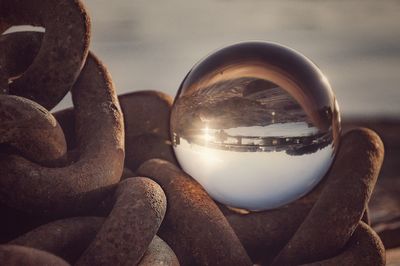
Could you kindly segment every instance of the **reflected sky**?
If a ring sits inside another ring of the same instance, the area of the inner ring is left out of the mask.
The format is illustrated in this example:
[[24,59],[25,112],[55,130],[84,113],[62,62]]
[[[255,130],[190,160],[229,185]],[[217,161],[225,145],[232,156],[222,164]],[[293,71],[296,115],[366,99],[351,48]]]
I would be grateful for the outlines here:
[[310,191],[320,180],[329,168],[333,159],[333,147],[329,145],[317,152],[300,156],[290,156],[285,151],[277,152],[236,152],[208,147],[189,143],[182,139],[180,145],[174,147],[175,153],[184,170],[192,174],[214,199],[230,206],[252,210],[259,210],[279,207],[296,199]]
[[[332,164],[338,139],[334,138],[333,127],[338,125],[331,116],[320,115],[324,126],[320,127],[316,126],[308,114],[319,114],[319,104],[306,106],[308,113],[295,99],[304,94],[300,85],[288,90],[277,85],[260,74],[267,71],[255,71],[255,78],[245,64],[235,64],[234,75],[229,71],[229,59],[221,67],[210,64],[218,53],[195,66],[182,83],[179,96],[175,100],[171,116],[171,130],[173,147],[180,166],[201,184],[214,199],[228,206],[250,210],[263,210],[276,208],[295,200],[308,192],[321,180]],[[321,96],[313,99],[329,99],[330,90],[321,86]],[[229,53],[235,60],[241,62],[234,53]],[[303,84],[301,80],[297,80],[297,84]],[[306,99],[307,104],[313,102]],[[242,66],[246,71],[241,71]]]
[[[313,99],[328,99],[326,103],[310,104],[315,101],[303,97],[304,91],[301,87],[295,86],[289,90],[265,79],[252,77],[252,73],[245,73],[245,78],[242,71],[236,71],[236,63],[234,72],[240,74],[234,78],[228,70],[230,66],[221,66],[227,71],[219,71],[219,66],[215,70],[207,64],[210,60],[200,63],[199,67],[195,67],[182,84],[180,95],[175,101],[171,117],[171,130],[174,134],[175,142],[179,144],[179,139],[183,138],[190,142],[203,143],[206,138],[224,148],[229,144],[261,143],[262,146],[267,146],[274,142],[284,145],[294,144],[296,141],[303,145],[328,143],[332,143],[332,125],[336,125],[336,121],[330,114],[326,115],[325,110],[331,110],[332,106],[328,106],[331,99],[326,96],[331,94],[327,87],[318,87],[320,96],[312,95]],[[201,71],[203,65],[210,67],[212,75],[197,75],[196,73]],[[294,97],[302,98],[306,105],[300,105]],[[300,80],[294,81],[301,84]],[[219,79],[213,78],[218,75]],[[322,121],[318,124],[313,122]],[[245,65],[241,65],[247,69]]]

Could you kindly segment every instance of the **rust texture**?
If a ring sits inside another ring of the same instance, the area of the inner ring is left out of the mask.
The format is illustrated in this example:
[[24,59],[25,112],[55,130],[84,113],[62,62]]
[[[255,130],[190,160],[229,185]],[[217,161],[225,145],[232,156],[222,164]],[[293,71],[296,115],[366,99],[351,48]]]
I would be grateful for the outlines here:
[[72,93],[75,110],[76,123],[75,128],[78,142],[79,160],[63,167],[49,168],[36,164],[17,155],[5,155],[0,160],[1,177],[0,182],[0,200],[13,207],[48,214],[56,214],[79,213],[83,210],[94,206],[119,180],[122,172],[124,153],[124,136],[123,119],[111,80],[105,68],[92,53],[87,60],[79,78],[72,89]]
[[64,156],[67,150],[66,143],[63,132],[56,120],[46,109],[34,102],[25,98],[11,95],[0,95],[0,115],[2,118],[0,121],[0,143],[6,143],[19,151],[21,155],[37,163],[44,163],[59,159]]
[[140,166],[137,172],[141,175],[153,178],[164,190],[168,199],[168,208],[165,219],[159,234],[174,250],[183,265],[250,265],[252,264],[243,247],[233,230],[215,203],[200,185],[176,166],[169,162],[158,159],[151,159]]
[[[161,92],[151,91],[139,91],[118,96],[124,118],[125,136],[125,160],[124,164],[126,168],[134,171],[144,162],[149,159],[156,158],[163,159],[171,162],[177,164],[172,148],[169,133],[169,120],[172,104],[172,97]],[[76,141],[74,132],[75,122],[73,114],[73,109],[71,108],[54,113],[61,126],[65,134],[68,146],[72,148],[76,146]]]
[[24,246],[46,251],[59,257],[70,263],[74,263],[80,256],[94,238],[104,222],[104,218],[100,217],[75,217],[59,220],[40,226],[29,232],[20,236],[7,244]]
[[51,109],[64,97],[76,80],[88,54],[90,38],[90,19],[86,12],[84,7],[80,1],[64,0],[57,1],[47,0],[23,1],[25,0],[2,0],[0,4],[0,22],[12,25],[27,25],[43,26],[46,30],[42,44],[33,62],[25,72],[16,80],[10,86],[10,93],[25,97],[35,101],[43,106],[47,109]]
[[369,226],[362,222],[360,222],[357,227],[355,231],[349,241],[346,245],[345,250],[335,257],[309,264],[304,264],[311,266],[325,266],[348,265],[382,266],[386,265],[385,258],[385,252],[384,247],[378,236]]
[[138,265],[141,266],[164,265],[167,266],[180,266],[179,262],[175,254],[172,250],[161,238],[156,235],[151,242],[146,252],[141,260]]
[[125,265],[123,264],[135,265],[139,262],[156,233],[164,217],[166,206],[166,199],[164,193],[158,184],[146,178],[136,177],[126,179],[119,184],[115,194],[116,200],[113,209],[93,241],[75,265]]
[[[382,163],[383,157],[383,145],[378,136],[370,130],[364,129],[356,129],[343,136],[342,145],[335,163],[330,172],[321,184],[308,195],[293,203],[276,210],[252,213],[244,215],[232,211],[223,206],[219,206],[254,262],[265,264],[285,265],[297,265],[329,258],[338,254],[346,245],[361,221]],[[196,183],[170,163],[159,160],[150,160],[139,168],[138,173],[152,177],[165,189],[170,205],[179,192],[169,192],[173,186],[176,190],[181,189],[183,194],[188,194],[193,188],[183,189],[184,185],[178,182],[178,176],[186,177],[191,182]],[[193,220],[182,215],[179,220],[173,219],[169,224],[167,212],[166,221],[161,228],[160,235],[171,245],[181,261],[187,260],[184,250],[190,248],[187,242],[181,246],[181,241],[186,241],[183,236],[177,240],[179,232],[175,232],[172,228],[184,228],[181,224]],[[381,261],[384,255],[381,249],[376,252],[376,259]],[[354,168],[345,164],[353,164],[358,167]],[[374,238],[381,245],[380,238]],[[201,220],[197,214],[196,222]],[[193,239],[197,240],[202,236],[197,236]],[[175,208],[182,211],[183,207]],[[323,238],[324,245],[320,245]],[[181,205],[188,206],[187,202]],[[189,254],[194,251],[185,251]],[[362,224],[370,229],[367,224]]]
[[[340,151],[332,168],[319,198],[306,218],[288,243],[275,260],[275,265],[289,265],[306,263],[332,256],[341,250],[350,238],[357,226],[367,205],[377,178],[383,159],[383,145],[378,135],[371,131],[366,129],[356,129],[343,136]],[[324,244],[320,245],[323,238]]]
[[61,266],[66,266],[71,265],[60,258],[54,255],[47,252],[27,247],[20,246],[16,245],[0,245],[0,260],[3,265],[14,266],[24,265],[27,266],[40,266],[44,265]]
[[[367,207],[384,158],[383,144],[377,134],[365,128],[354,129],[343,135],[336,159],[330,171],[315,189],[300,199],[278,209],[260,212],[240,213],[215,202],[197,182],[180,168],[173,153],[169,132],[170,115],[173,102],[170,96],[158,91],[137,91],[117,97],[112,80],[105,66],[89,49],[90,33],[90,20],[82,3],[77,0],[42,1],[0,0],[0,33],[14,25],[32,25],[45,27],[45,32],[20,32],[0,35],[0,264],[11,265],[210,265],[385,265],[385,249],[380,238],[370,227],[370,219],[376,222],[377,218]],[[399,222],[395,219],[385,224],[378,219],[377,231],[389,247],[398,247]],[[72,95],[74,107],[51,114],[51,110],[69,90]]]

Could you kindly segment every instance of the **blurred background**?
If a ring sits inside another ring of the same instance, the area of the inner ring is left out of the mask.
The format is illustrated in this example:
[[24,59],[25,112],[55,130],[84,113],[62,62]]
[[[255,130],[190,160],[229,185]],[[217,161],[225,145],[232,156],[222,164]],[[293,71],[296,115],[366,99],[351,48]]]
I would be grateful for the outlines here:
[[[295,1],[262,1],[216,0],[188,1],[172,0],[168,1],[122,0],[112,2],[105,0],[84,0],[92,19],[92,34],[91,48],[108,66],[119,94],[137,90],[160,90],[174,96],[180,83],[186,74],[195,63],[214,50],[236,42],[250,40],[264,40],[278,42],[298,50],[317,64],[329,79],[338,100],[343,116],[396,117],[400,116],[400,1],[353,0],[341,1]],[[71,105],[70,100],[66,99],[58,109]]]
[[[84,0],[92,18],[92,34],[91,48],[109,68],[119,94],[140,90],[160,90],[174,97],[181,82],[186,74],[196,62],[215,50],[236,42],[250,40],[263,40],[281,43],[299,51],[316,63],[328,78],[337,97],[342,114],[344,132],[356,126],[366,126],[378,132],[385,144],[386,157],[378,183],[370,203],[370,214],[373,227],[379,234],[387,249],[387,265],[400,265],[400,178],[398,167],[400,160],[400,82],[400,1],[352,0],[342,1],[328,0],[322,1],[308,0],[264,1],[214,0],[192,1],[168,0],[170,1],[122,0],[111,2],[107,0]],[[68,96],[57,109],[61,109],[72,104]]]
[[[388,250],[388,265],[400,265],[400,176],[398,166],[400,162],[400,63],[400,1],[396,0],[377,1],[373,0],[327,0],[323,1],[309,0],[261,1],[217,0],[189,1],[171,0],[167,1],[125,0],[112,1],[106,0],[84,0],[92,19],[92,31],[91,50],[95,52],[107,66],[113,78],[118,94],[141,90],[160,90],[174,97],[181,82],[186,74],[196,62],[217,49],[233,43],[249,40],[263,40],[277,42],[298,50],[317,64],[329,79],[338,101],[344,121],[343,126],[344,132],[356,126],[366,126],[376,131],[385,142],[385,161],[374,193],[369,205],[372,225],[379,234]],[[69,95],[54,110],[59,110],[72,105]]]

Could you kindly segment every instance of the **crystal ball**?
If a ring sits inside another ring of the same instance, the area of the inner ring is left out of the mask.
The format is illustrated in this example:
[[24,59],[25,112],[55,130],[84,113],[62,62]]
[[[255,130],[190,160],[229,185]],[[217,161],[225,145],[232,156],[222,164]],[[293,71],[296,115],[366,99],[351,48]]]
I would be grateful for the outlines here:
[[325,176],[333,161],[337,150],[340,133],[340,116],[335,96],[327,79],[315,64],[298,52],[282,45],[268,42],[243,42],[223,48],[211,54],[196,64],[185,77],[177,93],[171,114],[170,129],[174,152],[182,169],[200,183],[213,199],[228,206],[253,211],[258,211],[276,208],[294,201],[309,192]]

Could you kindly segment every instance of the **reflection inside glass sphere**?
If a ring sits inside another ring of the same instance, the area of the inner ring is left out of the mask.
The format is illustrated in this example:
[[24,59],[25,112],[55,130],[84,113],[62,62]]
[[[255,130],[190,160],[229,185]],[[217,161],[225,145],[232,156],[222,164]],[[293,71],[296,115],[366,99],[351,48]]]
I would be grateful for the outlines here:
[[259,42],[252,42],[233,45],[218,51],[197,64],[189,73],[183,82],[177,94],[171,116],[171,134],[176,156],[182,168],[200,183],[214,199],[229,206],[251,210],[264,210],[278,207],[297,199],[308,192],[317,184],[330,168],[337,148],[340,125],[339,114],[334,96],[326,79],[314,64],[298,53],[286,47],[271,43]]

